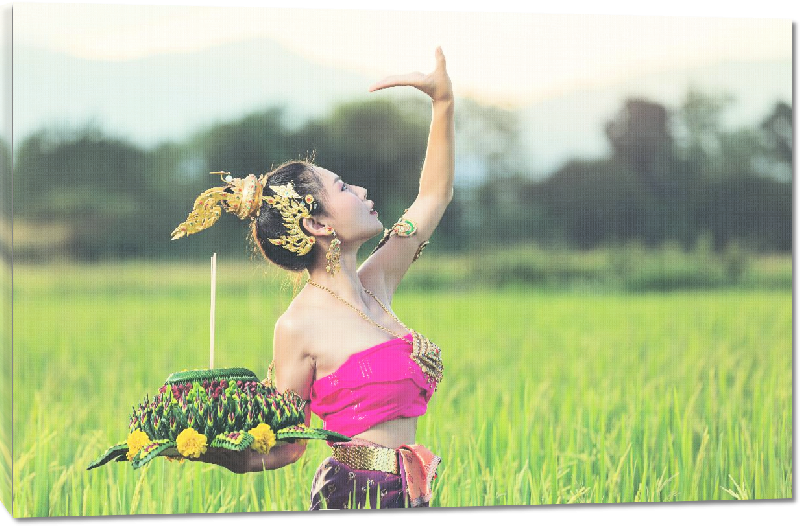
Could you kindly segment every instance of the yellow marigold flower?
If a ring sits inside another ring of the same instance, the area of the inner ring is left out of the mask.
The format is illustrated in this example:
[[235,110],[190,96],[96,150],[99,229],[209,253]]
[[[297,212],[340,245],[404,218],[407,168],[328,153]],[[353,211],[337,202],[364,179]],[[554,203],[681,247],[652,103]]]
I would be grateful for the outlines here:
[[128,436],[127,443],[128,449],[127,458],[130,462],[141,448],[151,442],[151,441],[147,434],[140,430],[135,430]]
[[276,442],[276,438],[274,433],[268,424],[264,423],[261,423],[257,426],[249,430],[248,433],[253,436],[255,440],[251,446],[251,448],[266,455]]
[[176,443],[178,451],[182,456],[197,458],[207,450],[207,439],[205,435],[199,433],[192,428],[187,428],[178,435],[176,439]]

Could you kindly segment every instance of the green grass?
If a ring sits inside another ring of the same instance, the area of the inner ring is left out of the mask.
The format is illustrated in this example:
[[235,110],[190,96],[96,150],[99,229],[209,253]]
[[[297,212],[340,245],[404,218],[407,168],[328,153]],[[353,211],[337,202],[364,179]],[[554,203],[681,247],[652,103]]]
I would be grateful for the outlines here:
[[[724,289],[700,292],[593,293],[527,288],[479,288],[424,291],[402,285],[392,305],[403,321],[442,346],[446,374],[418,428],[417,441],[443,457],[431,505],[440,507],[591,502],[675,501],[792,498],[792,299],[790,290]],[[125,440],[130,407],[158,388],[172,371],[208,367],[209,265],[124,264],[120,265],[14,266],[14,513],[16,517],[307,510],[312,475],[329,450],[324,442],[312,442],[299,462],[276,471],[239,475],[202,463],[157,460],[136,472],[126,463],[113,463],[88,472],[84,468],[110,445]],[[261,264],[221,262],[218,270],[216,367],[245,366],[263,378],[270,362],[273,323],[292,299],[291,287]]]
[[[0,503],[10,510],[11,506],[11,468],[12,462],[11,441],[12,389],[11,372],[12,366],[11,343],[11,270],[5,259],[0,259],[0,300],[0,346],[4,351],[0,357]],[[5,232],[0,224],[0,238]]]
[[723,288],[789,290],[792,285],[791,254],[760,255],[732,241],[720,254],[712,251],[708,240],[702,240],[692,250],[686,251],[674,242],[666,242],[656,249],[647,249],[639,242],[630,242],[623,245],[600,247],[586,252],[564,248],[544,248],[532,243],[492,248],[488,245],[478,252],[444,256],[435,253],[427,254],[416,263],[414,271],[404,278],[404,288],[420,290],[473,290],[477,288],[530,287],[555,291],[607,292],[665,292],[683,290],[715,290]]

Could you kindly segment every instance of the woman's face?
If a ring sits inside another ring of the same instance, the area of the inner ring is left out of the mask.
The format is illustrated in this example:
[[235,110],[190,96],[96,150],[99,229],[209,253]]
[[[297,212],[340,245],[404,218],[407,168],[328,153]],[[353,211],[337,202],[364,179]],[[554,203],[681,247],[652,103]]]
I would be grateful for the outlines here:
[[383,232],[383,225],[379,219],[377,211],[373,211],[374,202],[367,199],[367,190],[362,187],[349,184],[334,173],[321,167],[314,167],[314,171],[321,181],[326,195],[325,207],[326,213],[325,223],[336,231],[338,237],[343,240],[367,240]]

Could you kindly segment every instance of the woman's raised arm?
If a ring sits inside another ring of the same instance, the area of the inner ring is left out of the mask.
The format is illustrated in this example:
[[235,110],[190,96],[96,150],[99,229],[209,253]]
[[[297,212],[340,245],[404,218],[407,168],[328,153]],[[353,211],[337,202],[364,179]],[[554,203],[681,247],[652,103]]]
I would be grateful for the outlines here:
[[370,87],[370,92],[396,86],[412,86],[429,95],[432,101],[432,119],[425,158],[420,179],[418,197],[402,216],[417,225],[416,233],[410,237],[391,236],[385,244],[365,261],[359,269],[359,274],[369,274],[373,282],[383,283],[385,295],[390,299],[411,264],[420,246],[429,239],[442,217],[453,196],[454,167],[455,163],[454,100],[451,81],[447,73],[444,54],[439,46],[436,50],[436,68],[432,73],[425,75],[419,72],[387,77]]

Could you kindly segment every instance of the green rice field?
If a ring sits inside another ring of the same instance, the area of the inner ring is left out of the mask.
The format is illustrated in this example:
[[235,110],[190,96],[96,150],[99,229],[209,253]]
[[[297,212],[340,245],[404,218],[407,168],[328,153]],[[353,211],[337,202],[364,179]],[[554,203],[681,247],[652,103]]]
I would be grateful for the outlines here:
[[[431,505],[437,507],[792,498],[792,297],[790,288],[729,288],[656,292],[518,287],[422,288],[400,286],[392,306],[407,325],[425,334],[442,348],[446,375],[419,424],[417,440],[442,457]],[[303,459],[278,471],[236,475],[213,465],[157,459],[138,471],[121,461],[88,472],[85,467],[111,445],[126,440],[130,408],[158,389],[171,372],[209,367],[209,264],[124,263],[90,266],[70,265],[14,266],[14,341],[13,514],[17,517],[240,512],[308,509],[311,477],[329,450],[323,441],[310,441]],[[288,279],[256,262],[219,263],[216,308],[216,367],[247,367],[263,378],[270,362],[273,324],[293,297]]]

